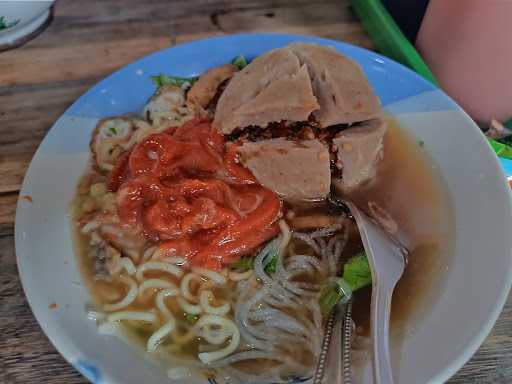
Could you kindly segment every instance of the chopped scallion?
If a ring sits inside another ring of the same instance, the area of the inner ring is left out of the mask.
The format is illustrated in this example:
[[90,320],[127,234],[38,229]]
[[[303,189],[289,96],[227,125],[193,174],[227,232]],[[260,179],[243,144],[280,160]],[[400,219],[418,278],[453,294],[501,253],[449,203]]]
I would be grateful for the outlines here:
[[343,270],[343,276],[337,280],[334,284],[325,287],[322,291],[320,296],[319,303],[323,313],[326,314],[332,310],[336,304],[346,298],[346,291],[354,292],[371,284],[372,280],[370,266],[366,254],[363,252],[346,261]]
[[239,70],[242,70],[246,65],[247,67],[247,62],[244,56],[243,55],[239,55],[234,58],[231,63],[236,66]]
[[185,315],[185,319],[188,323],[193,324],[194,324],[198,321],[199,317],[196,315],[191,314],[187,313]]
[[245,271],[253,268],[254,258],[255,257],[244,257],[230,265],[231,268],[236,270]]
[[185,78],[181,77],[174,76],[170,76],[163,74],[158,75],[150,77],[154,84],[159,87],[166,85],[172,85],[184,88],[188,88],[194,84],[197,81],[198,77]]
[[366,254],[362,252],[347,261],[344,266],[343,276],[342,277],[348,284],[353,292],[359,289],[371,284],[372,280],[370,266]]
[[277,263],[278,259],[277,254],[273,254],[272,256],[268,256],[272,258],[271,259],[268,264],[267,263],[264,269],[267,274],[272,274],[276,273],[277,269]]

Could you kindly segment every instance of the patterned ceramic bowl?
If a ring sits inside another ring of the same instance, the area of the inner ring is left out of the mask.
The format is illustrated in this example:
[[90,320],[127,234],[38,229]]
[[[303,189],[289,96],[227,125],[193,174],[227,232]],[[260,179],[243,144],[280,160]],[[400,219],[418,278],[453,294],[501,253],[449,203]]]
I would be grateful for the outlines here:
[[8,49],[20,45],[34,37],[41,31],[42,31],[49,21],[51,16],[51,7],[55,0],[24,1],[14,0],[12,1],[1,1],[0,12],[0,50]]
[[[454,250],[436,268],[442,279],[440,284],[431,282],[428,293],[437,299],[425,307],[422,315],[407,322],[407,331],[392,347],[395,374],[400,384],[436,384],[444,382],[468,360],[487,336],[505,303],[512,279],[512,200],[501,166],[480,130],[461,108],[439,89],[408,69],[376,53],[336,41],[314,37],[272,34],[250,34],[217,37],[172,47],[138,60],[103,80],[76,101],[52,127],[35,154],[24,181],[21,196],[28,195],[34,199],[19,199],[16,220],[16,248],[18,267],[28,301],[42,329],[62,355],[94,384],[209,384],[206,379],[169,379],[165,371],[135,347],[129,347],[120,339],[99,334],[95,322],[87,319],[86,309],[91,297],[81,279],[71,240],[69,208],[77,183],[88,162],[90,136],[99,119],[141,110],[156,89],[150,80],[151,75],[166,73],[187,77],[194,76],[213,66],[224,64],[241,53],[250,60],[268,50],[297,41],[313,42],[332,46],[361,64],[384,107],[423,147],[432,160],[445,183],[454,212]],[[369,362],[364,360],[357,384],[372,383]]]

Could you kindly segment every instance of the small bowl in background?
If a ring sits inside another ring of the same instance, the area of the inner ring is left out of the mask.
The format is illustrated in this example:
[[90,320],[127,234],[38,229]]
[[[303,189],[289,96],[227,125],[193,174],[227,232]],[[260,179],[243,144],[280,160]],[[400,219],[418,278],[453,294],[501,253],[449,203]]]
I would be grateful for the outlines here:
[[43,30],[51,19],[53,0],[39,1],[23,1],[14,0],[10,1],[2,1],[0,9],[0,51],[6,50],[20,45],[33,38]]

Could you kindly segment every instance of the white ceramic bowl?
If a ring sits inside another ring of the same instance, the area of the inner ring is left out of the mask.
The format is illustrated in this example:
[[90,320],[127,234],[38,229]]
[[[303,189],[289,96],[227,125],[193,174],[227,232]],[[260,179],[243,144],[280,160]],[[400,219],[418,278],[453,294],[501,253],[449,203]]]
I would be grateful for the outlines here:
[[0,1],[0,50],[8,48],[22,43],[38,32],[42,28],[49,19],[50,15],[50,8],[55,0],[23,1],[18,0],[8,1]]
[[[424,142],[424,147],[438,167],[448,190],[455,214],[454,253],[450,263],[445,263],[444,282],[431,287],[431,294],[439,297],[420,320],[409,326],[415,331],[409,333],[394,351],[396,376],[401,384],[439,383],[448,379],[469,359],[483,341],[500,313],[510,287],[512,272],[512,210],[509,189],[497,159],[479,129],[465,113],[443,93],[411,71],[375,53],[331,40],[310,37],[281,35],[236,35],[198,41],[161,51],[129,65],[101,82],[78,100],[54,125],[35,154],[24,181],[21,195],[32,195],[33,203],[20,198],[16,219],[16,249],[19,271],[28,300],[42,328],[62,355],[93,382],[130,384],[143,382],[148,384],[169,382],[164,371],[142,357],[140,352],[116,339],[98,334],[94,323],[86,319],[85,308],[89,300],[88,293],[81,281],[73,251],[68,210],[77,182],[87,165],[90,134],[99,118],[141,110],[147,99],[155,90],[148,77],[162,72],[182,76],[191,76],[202,72],[209,67],[227,62],[240,53],[251,59],[264,51],[296,41],[310,41],[332,45],[361,64],[387,111],[393,114],[414,137]],[[203,383],[207,381],[180,381],[180,383]]]

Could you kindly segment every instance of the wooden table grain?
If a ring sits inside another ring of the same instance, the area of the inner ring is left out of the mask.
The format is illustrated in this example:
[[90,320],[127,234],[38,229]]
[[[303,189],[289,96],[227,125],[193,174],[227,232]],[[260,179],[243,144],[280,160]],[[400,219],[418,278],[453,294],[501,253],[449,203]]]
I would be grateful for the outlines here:
[[[14,217],[18,194],[25,171],[37,147],[50,127],[73,101],[99,80],[120,67],[156,50],[203,37],[242,32],[277,32],[316,35],[341,40],[371,49],[372,43],[345,0],[253,0],[241,1],[185,0],[154,0],[150,1],[128,0],[59,0],[56,4],[53,22],[43,34],[20,48],[0,54],[0,383],[86,383],[85,379],[62,358],[41,331],[26,302],[17,272],[14,248]],[[449,383],[508,383],[512,381],[512,300],[510,296],[507,304],[492,332],[477,353]]]

